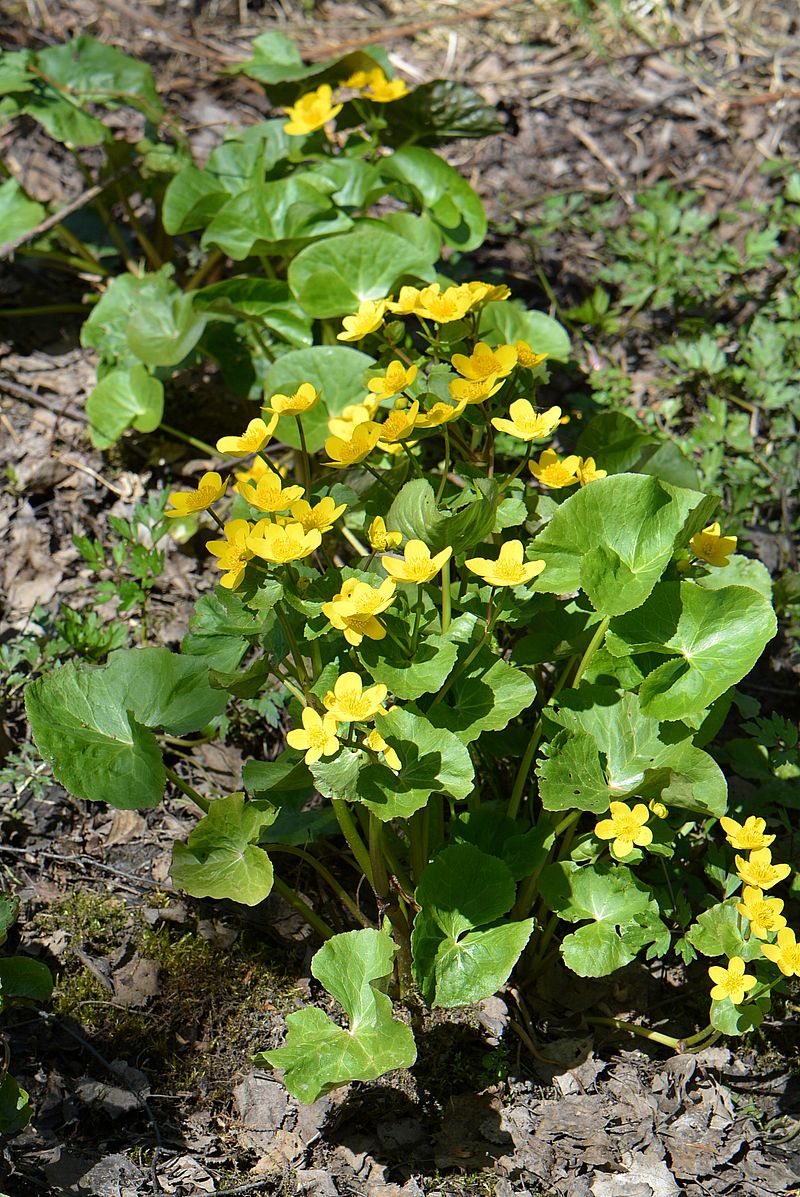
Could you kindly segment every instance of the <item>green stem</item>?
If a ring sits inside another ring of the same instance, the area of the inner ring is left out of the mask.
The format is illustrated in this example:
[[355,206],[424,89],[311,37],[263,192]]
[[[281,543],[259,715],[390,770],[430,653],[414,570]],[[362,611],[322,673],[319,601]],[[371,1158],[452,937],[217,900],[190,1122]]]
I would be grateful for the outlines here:
[[310,498],[311,480],[311,464],[307,446],[305,433],[302,421],[300,417],[296,415],[295,419],[298,430],[301,448],[300,455],[301,469],[303,485],[307,497]]
[[428,848],[430,824],[430,813],[427,806],[413,814],[409,822],[411,841],[411,870],[414,881],[417,885],[428,862]]
[[224,260],[224,255],[221,250],[216,250],[207,257],[206,259],[191,276],[185,286],[184,291],[190,291],[199,287],[200,283],[204,281],[217,265]]
[[307,686],[309,682],[309,677],[307,669],[296,638],[285,615],[281,610],[279,605],[275,605],[274,609],[289,644],[292,657],[300,680]]
[[383,825],[374,814],[370,812],[369,819],[369,854],[376,895],[381,899],[386,899],[389,894],[389,883],[383,846]]
[[417,586],[417,599],[409,655],[412,659],[417,651],[421,619],[424,593],[421,586]]
[[367,472],[371,474],[378,484],[386,490],[394,500],[394,495],[389,485],[381,477],[376,470],[365,461],[362,463]]
[[264,844],[264,849],[270,854],[275,852],[293,855],[302,860],[317,872],[322,879],[336,895],[340,901],[363,927],[368,928],[372,926],[371,921],[361,912],[356,904],[344,888],[323,864],[309,853],[298,847],[279,844]]
[[445,456],[443,466],[442,476],[437,491],[435,500],[437,507],[441,501],[444,491],[450,469],[451,453],[449,431],[445,423],[442,427],[445,447]]
[[533,761],[543,733],[543,725],[540,717],[535,725],[517,772],[508,805],[507,812],[508,817],[515,819],[518,815],[524,790]]
[[211,802],[200,794],[191,786],[187,783],[173,770],[165,766],[165,772],[168,779],[180,790],[188,797],[207,815],[211,807]]
[[592,658],[595,652],[602,643],[604,639],[610,623],[610,616],[606,616],[599,623],[591,640],[579,662],[572,680],[572,686],[576,687]]
[[348,805],[344,799],[332,799],[332,807],[341,831],[358,865],[371,887],[375,890],[375,886],[373,882],[372,865],[369,853],[360,835]]
[[179,439],[202,452],[210,456],[217,456],[217,450],[209,444],[182,431],[163,422],[160,425],[160,429],[166,433]]
[[482,636],[460,665],[452,672],[442,688],[434,698],[428,710],[430,710],[442,700],[454,683],[468,668],[489,638],[496,623],[502,607],[505,595],[502,594],[491,617],[487,622],[486,628]]
[[442,590],[441,621],[442,633],[446,634],[449,630],[451,619],[451,601],[450,558],[442,566]]
[[324,940],[332,938],[335,934],[334,930],[319,916],[309,906],[296,892],[276,875],[273,875],[273,887],[296,912],[301,915],[320,936]]
[[[585,1020],[589,1025],[610,1027],[622,1031],[626,1031],[655,1043],[670,1047],[675,1050],[679,1050],[682,1041],[676,1038],[638,1025],[614,1018],[588,1016]],[[684,1040],[683,1044],[689,1044],[691,1040]]]
[[513,471],[501,484],[499,488],[501,494],[505,492],[510,486],[513,481],[520,475],[530,459],[533,448],[533,443],[529,442],[526,447],[525,454],[517,466]]

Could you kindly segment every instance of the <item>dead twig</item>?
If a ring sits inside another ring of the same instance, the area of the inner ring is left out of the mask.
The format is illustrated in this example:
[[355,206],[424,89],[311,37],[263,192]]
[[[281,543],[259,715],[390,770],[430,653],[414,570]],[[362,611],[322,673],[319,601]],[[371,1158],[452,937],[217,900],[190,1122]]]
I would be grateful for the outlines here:
[[130,163],[101,183],[96,184],[89,188],[56,212],[47,217],[32,229],[8,242],[0,244],[0,261],[12,256],[15,251],[62,222],[66,218],[91,203],[105,190],[132,169]]

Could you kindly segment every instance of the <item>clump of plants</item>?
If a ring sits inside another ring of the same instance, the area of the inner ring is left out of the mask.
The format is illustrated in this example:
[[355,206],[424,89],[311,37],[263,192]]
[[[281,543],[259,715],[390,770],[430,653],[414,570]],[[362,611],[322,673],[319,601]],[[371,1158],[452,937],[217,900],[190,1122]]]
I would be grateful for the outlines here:
[[[115,652],[103,670],[68,665],[28,687],[27,704],[37,744],[72,793],[125,806],[152,806],[161,799],[168,775],[204,812],[194,832],[173,850],[172,880],[189,893],[256,904],[276,887],[326,940],[313,962],[313,973],[346,1010],[347,1030],[314,1006],[289,1016],[287,1046],[264,1055],[303,1101],[346,1082],[410,1064],[416,1056],[412,1030],[392,1013],[392,999],[450,1007],[476,1002],[502,986],[515,966],[536,971],[557,947],[567,967],[582,976],[605,976],[643,954],[661,958],[678,939],[684,959],[696,952],[728,961],[714,967],[710,1023],[687,1042],[748,1030],[763,1018],[773,987],[798,967],[797,946],[771,890],[789,875],[760,816],[729,817],[725,777],[705,749],[741,680],[774,633],[775,619],[764,580],[714,518],[717,500],[647,473],[609,473],[601,462],[569,451],[570,422],[560,408],[535,405],[546,358],[522,338],[501,335],[525,317],[509,304],[507,287],[473,282],[412,287],[360,305],[338,334],[371,350],[359,403],[332,412],[319,387],[298,375],[285,391],[266,396],[261,415],[217,443],[234,470],[211,472],[170,500],[175,517],[207,510],[221,531],[206,545],[220,571],[220,589],[199,601],[196,627],[178,655],[159,648]],[[241,792],[209,799],[165,767],[157,732],[184,738],[209,728],[233,694],[271,679],[290,692],[288,745],[276,760],[247,762]],[[283,851],[316,868],[357,928],[338,934],[279,876]],[[363,907],[314,851],[332,836],[367,880],[375,903]],[[715,821],[721,820],[731,851],[705,879],[694,864]]]

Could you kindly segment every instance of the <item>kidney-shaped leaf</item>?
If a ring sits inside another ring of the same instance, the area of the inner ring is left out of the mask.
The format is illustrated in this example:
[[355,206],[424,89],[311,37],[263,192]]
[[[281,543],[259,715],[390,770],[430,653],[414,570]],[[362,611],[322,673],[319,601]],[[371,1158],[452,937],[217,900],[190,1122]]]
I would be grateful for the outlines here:
[[665,582],[657,587],[642,608],[612,620],[607,639],[609,651],[623,656],[655,651],[672,658],[646,676],[639,692],[643,712],[662,720],[677,720],[695,717],[750,671],[777,630],[776,616],[768,599],[756,590],[741,585],[711,591],[692,582]]
[[391,973],[396,947],[387,933],[368,928],[332,936],[313,957],[311,972],[346,1011],[350,1028],[339,1027],[320,1009],[309,1007],[287,1016],[287,1037],[284,1047],[260,1054],[255,1061],[286,1070],[284,1080],[288,1091],[302,1102],[311,1103],[321,1095],[353,1080],[369,1080],[393,1069],[410,1067],[417,1058],[412,1029],[392,1017],[391,999],[372,985]]
[[160,749],[150,729],[159,727],[178,737],[199,729],[224,709],[227,695],[210,687],[206,664],[156,647],[112,652],[104,668],[80,667],[70,663],[28,685],[25,696],[26,708],[36,742],[43,757],[51,763],[55,776],[75,796],[105,802],[127,809],[156,806],[163,793],[165,775]]
[[450,1007],[473,1003],[491,995],[505,982],[531,934],[533,921],[529,919],[491,926],[511,908],[516,894],[514,879],[507,865],[497,857],[486,854],[470,843],[459,843],[443,849],[425,869],[415,895],[421,909],[416,918],[412,938],[412,951],[415,976],[427,1001],[433,1006]]
[[[535,684],[528,675],[498,657],[485,647],[480,651],[452,685],[446,700],[431,709],[427,717],[437,726],[449,728],[464,744],[469,744],[485,731],[503,730],[534,701],[536,693]],[[460,650],[463,656],[467,655],[469,648],[465,646]]]
[[579,690],[563,691],[545,713],[545,726],[555,732],[537,769],[543,806],[551,810],[584,810],[600,813],[608,810],[610,802],[639,796],[650,799],[669,791],[668,803],[708,814],[722,815],[726,809],[727,789],[724,775],[711,757],[686,739],[673,743],[662,743],[658,720],[642,712],[639,697],[632,692],[621,694],[610,687],[582,685]]
[[176,842],[173,846],[171,875],[175,884],[193,897],[207,897],[232,900],[251,907],[266,899],[272,888],[273,870],[268,854],[257,844],[262,828],[274,822],[277,812],[271,805],[250,801],[246,803],[243,794],[237,792],[213,802],[208,813],[191,832],[186,843]]
[[423,257],[419,249],[377,221],[364,221],[350,232],[307,246],[290,263],[288,275],[289,286],[303,309],[310,315],[318,319],[354,313],[362,300],[375,300],[387,296],[400,280],[408,276],[430,282],[435,276],[432,262]]
[[242,261],[253,252],[292,251],[314,238],[327,238],[350,227],[352,222],[348,216],[334,207],[329,196],[335,185],[322,178],[317,178],[310,172],[299,172],[282,179],[256,182],[226,200],[206,228],[202,238],[203,248],[216,247],[236,261]]
[[162,383],[151,375],[143,365],[136,365],[129,368],[112,369],[95,387],[86,402],[86,409],[90,424],[90,434],[93,444],[99,448],[107,448],[117,440],[127,428],[131,427],[142,432],[152,432],[160,425],[163,414],[164,401]]
[[382,175],[408,185],[422,210],[427,211],[440,228],[447,243],[458,247],[462,250],[471,250],[481,244],[486,233],[487,219],[481,201],[472,188],[459,173],[439,156],[421,146],[406,146],[381,162]]
[[0,187],[0,243],[9,242],[35,228],[45,215],[45,208],[39,203],[29,199],[15,179],[9,177]]
[[570,354],[570,342],[568,333],[558,322],[544,313],[525,309],[512,301],[499,301],[487,304],[482,312],[480,330],[482,334],[492,333],[505,342],[512,343],[519,339],[527,341],[535,352],[547,354],[549,358],[558,361],[568,361]]
[[665,570],[675,548],[702,527],[716,506],[716,500],[693,491],[672,487],[649,476],[622,474],[598,480],[572,495],[556,509],[550,522],[532,543],[531,557],[545,560],[546,568],[536,581],[534,589],[563,594],[582,588],[597,611],[605,615],[620,615],[642,605]]

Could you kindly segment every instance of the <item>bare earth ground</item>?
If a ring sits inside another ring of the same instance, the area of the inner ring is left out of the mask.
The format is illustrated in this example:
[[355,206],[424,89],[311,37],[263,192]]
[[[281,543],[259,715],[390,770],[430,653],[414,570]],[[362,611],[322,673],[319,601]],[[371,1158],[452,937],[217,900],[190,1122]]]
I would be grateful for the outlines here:
[[[564,983],[557,971],[526,995],[511,991],[460,1018],[433,1020],[419,1029],[420,1062],[412,1071],[298,1107],[271,1076],[252,1070],[250,1054],[281,1041],[286,1013],[318,992],[307,971],[313,944],[291,911],[272,900],[246,918],[221,904],[184,901],[168,884],[169,846],[193,821],[175,798],[145,815],[90,808],[30,771],[3,787],[0,864],[22,899],[21,944],[60,974],[53,1014],[27,1012],[8,1020],[15,1072],[30,1091],[37,1111],[30,1129],[5,1145],[3,1191],[10,1197],[82,1194],[92,1197],[249,1192],[410,1197],[421,1194],[558,1194],[567,1197],[670,1197],[674,1194],[769,1197],[798,1191],[798,1046],[780,1018],[737,1054],[722,1045],[695,1056],[642,1051],[628,1040],[587,1033],[581,1014],[639,1015],[691,1030],[698,1012],[690,975],[635,965],[605,983]],[[483,143],[459,143],[449,155],[482,194],[495,224],[519,223],[542,196],[579,191],[623,198],[662,179],[703,189],[705,203],[719,209],[743,197],[768,198],[770,183],[758,168],[767,157],[796,158],[800,111],[800,21],[790,0],[629,5],[626,19],[579,21],[567,3],[328,3],[308,14],[296,3],[31,0],[1,4],[3,45],[38,47],[84,31],[152,61],[165,100],[193,127],[197,145],[211,146],[226,122],[253,123],[266,109],[259,89],[240,78],[220,79],[220,68],[245,56],[252,37],[277,23],[317,59],[373,41],[385,44],[406,78],[453,77],[475,85],[505,116],[506,132]],[[87,446],[82,406],[94,379],[91,356],[78,347],[76,320],[0,322],[2,645],[61,605],[89,604],[88,573],[70,539],[74,533],[104,538],[111,515],[123,516],[168,478],[206,464],[174,441],[154,435],[104,458]],[[533,268],[534,253],[556,293],[578,299],[593,245],[557,240],[541,252],[495,230],[479,260],[503,267],[532,304],[548,305]],[[212,585],[195,548],[172,546],[152,603],[151,624],[163,643],[178,643],[197,592]],[[30,127],[0,131],[1,155],[38,199],[68,202],[83,186]],[[21,747],[26,735],[18,690],[0,697],[0,757]],[[201,782],[220,790],[237,771],[239,747],[208,750]],[[12,304],[19,285],[12,266],[0,273],[3,307]],[[197,377],[190,401],[214,393],[214,377]],[[647,405],[650,384],[643,370],[637,399]],[[326,898],[300,877],[312,904]]]

